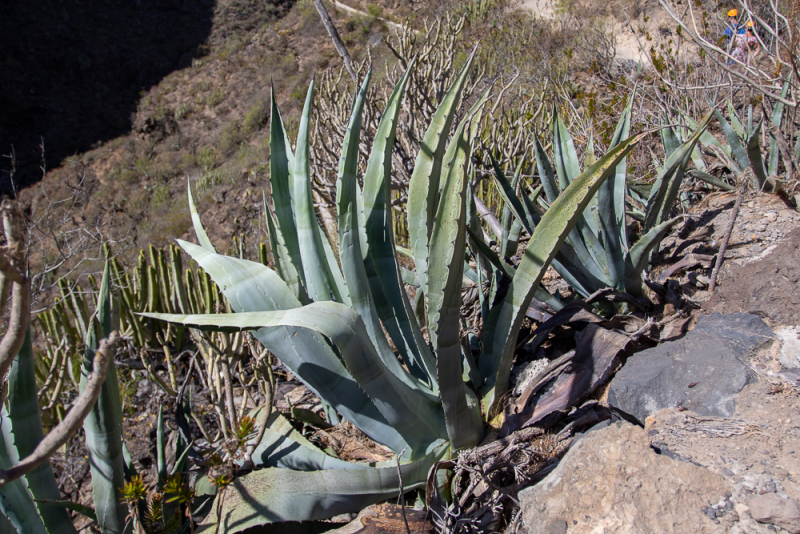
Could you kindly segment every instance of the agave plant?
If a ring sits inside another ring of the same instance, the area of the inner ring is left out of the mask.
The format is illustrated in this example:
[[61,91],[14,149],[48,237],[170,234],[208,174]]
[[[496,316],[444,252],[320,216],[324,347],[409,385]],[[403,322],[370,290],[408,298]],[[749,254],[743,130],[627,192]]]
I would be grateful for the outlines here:
[[[0,409],[0,525],[4,517],[19,534],[67,534],[77,532],[67,511],[72,510],[92,519],[103,533],[133,533],[142,522],[142,518],[131,513],[125,500],[135,509],[142,503],[130,499],[127,490],[138,477],[122,438],[122,417],[120,392],[112,353],[107,353],[99,370],[97,353],[104,351],[101,341],[117,337],[117,327],[110,288],[111,262],[107,262],[99,290],[96,312],[85,320],[85,350],[81,368],[80,395],[57,427],[44,435],[36,381],[35,358],[29,330],[8,375],[8,405]],[[45,447],[56,439],[64,444],[83,422],[85,441],[91,472],[93,507],[62,500],[50,462],[46,459],[30,470],[23,470],[21,479],[12,473],[38,455],[42,446],[54,453],[57,446]],[[188,529],[189,523],[178,514],[178,504],[164,503],[158,517],[158,531],[175,532]],[[159,486],[163,491],[167,473],[163,421],[159,411],[157,438]],[[176,460],[171,475],[181,471],[185,465],[189,449],[179,436],[176,448]]]
[[[99,388],[99,396],[83,422],[91,470],[94,501],[94,510],[62,500],[49,461],[44,462],[21,478],[7,482],[0,487],[0,510],[19,533],[63,533],[76,532],[67,512],[67,507],[95,518],[103,532],[116,533],[131,532],[125,507],[121,500],[121,488],[131,473],[131,464],[125,461],[126,452],[122,437],[121,401],[113,358],[103,372],[105,378]],[[13,364],[8,378],[9,386],[8,409],[3,407],[0,416],[2,427],[2,441],[0,445],[0,468],[4,475],[22,460],[31,456],[44,439],[35,376],[35,361],[28,331],[25,342]],[[96,315],[87,322],[86,348],[81,371],[81,393],[87,388],[87,382],[97,373],[95,355],[103,338],[107,338],[112,333],[112,309],[109,288],[109,269],[107,264],[101,285]],[[62,427],[58,427],[50,432],[58,434]]]
[[[766,168],[764,156],[760,143],[761,132],[765,116],[754,124],[752,104],[747,109],[747,116],[744,120],[737,114],[732,103],[727,101],[728,121],[719,110],[714,110],[714,114],[725,136],[727,143],[722,143],[706,131],[700,138],[700,144],[715,154],[735,176],[750,168],[752,169],[753,186],[759,190],[769,187],[766,175],[777,175],[780,158],[780,152],[776,136],[771,136]],[[708,173],[702,161],[695,158],[696,168],[691,174],[697,178],[708,181],[715,180]],[[784,116],[784,104],[776,103],[770,121],[779,128]],[[795,158],[800,154],[800,139],[799,137]],[[784,86],[782,94],[785,98],[788,84]],[[693,120],[686,118],[688,124],[694,128]]]
[[[694,131],[687,141],[673,148],[646,197],[628,187],[627,168],[624,158],[619,161],[608,179],[601,184],[597,195],[592,197],[552,262],[555,269],[581,296],[586,297],[603,288],[612,288],[637,296],[642,294],[643,272],[652,254],[668,231],[680,219],[669,218],[686,171],[686,166],[698,140],[710,121],[709,115]],[[543,214],[550,213],[556,201],[580,174],[580,165],[572,138],[558,114],[554,112],[552,126],[554,165],[547,156],[541,143],[536,141],[536,163],[542,186],[529,194],[508,181],[494,158],[495,177],[506,207],[522,227],[531,235],[543,221]],[[610,144],[610,153],[629,136],[633,97],[630,97]],[[635,243],[631,243],[626,226],[626,213],[643,221],[644,233]],[[490,262],[497,265],[497,260],[489,254],[480,238],[473,233],[471,237]],[[584,162],[591,168],[595,161],[593,144],[590,138]],[[627,193],[641,202],[644,208],[639,214],[636,209],[628,209]],[[510,269],[507,263],[502,269]]]
[[358,180],[361,117],[369,75],[356,96],[343,145],[337,183],[338,261],[317,220],[310,191],[308,132],[314,82],[309,88],[293,154],[275,102],[272,106],[270,180],[274,210],[264,203],[276,268],[216,253],[190,200],[193,222],[200,245],[179,241],[180,246],[213,278],[231,304],[234,314],[180,315],[146,314],[196,328],[228,331],[251,330],[252,334],[335,412],[396,454],[398,464],[380,465],[356,464],[332,457],[285,429],[287,421],[275,415],[251,460],[264,468],[237,478],[221,495],[203,525],[217,524],[228,533],[268,522],[319,519],[359,509],[399,493],[422,486],[432,464],[457,450],[477,445],[484,435],[483,413],[506,391],[518,331],[546,268],[596,190],[642,136],[620,142],[607,155],[574,179],[541,220],[509,285],[507,295],[488,309],[477,363],[462,334],[460,312],[467,242],[469,165],[471,149],[481,108],[489,91],[455,124],[461,94],[473,57],[469,58],[444,96],[421,143],[409,187],[408,218],[416,280],[424,297],[423,325],[416,317],[403,284],[394,241],[390,189],[392,149],[404,92],[413,63],[393,91],[377,131],[360,188]]

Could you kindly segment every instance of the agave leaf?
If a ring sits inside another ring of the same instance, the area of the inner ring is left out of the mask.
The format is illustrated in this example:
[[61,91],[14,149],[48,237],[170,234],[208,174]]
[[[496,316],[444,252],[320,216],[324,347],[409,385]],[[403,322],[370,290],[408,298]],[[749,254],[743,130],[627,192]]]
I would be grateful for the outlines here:
[[728,116],[730,121],[730,124],[733,130],[740,139],[746,137],[744,125],[735,110],[731,101],[729,100],[727,103]]
[[299,244],[294,212],[292,171],[295,164],[295,159],[288,140],[280,113],[275,100],[274,87],[271,92],[270,165],[270,179],[271,195],[273,200],[278,244],[282,238],[286,253],[281,260],[281,268],[288,277],[284,278],[301,301],[307,300],[306,284]]
[[[511,258],[516,255],[518,249],[520,234],[523,227],[521,220],[512,214],[510,210],[504,208],[504,219],[507,217],[511,223],[506,226],[504,225],[503,230],[504,234],[501,240],[501,246],[504,256]],[[519,183],[520,175],[518,171],[515,176],[514,186]]]
[[[94,503],[99,525],[104,533],[125,533],[128,511],[122,499],[121,488],[125,485],[122,433],[121,399],[114,360],[108,363],[107,375],[97,401],[83,423],[86,440],[86,446],[91,468]],[[107,261],[99,291],[96,318],[91,327],[85,343],[86,347],[82,366],[80,391],[85,390],[87,377],[92,373],[93,359],[101,339],[107,337],[113,329],[109,265]]]
[[584,165],[588,167],[593,164],[597,161],[594,143],[593,132],[590,128],[589,136],[584,157]]
[[97,521],[96,513],[93,508],[72,501],[64,500],[50,500],[38,499],[35,501],[39,504],[43,503],[52,506],[61,508],[65,510],[71,510],[77,512],[95,522]]
[[580,175],[580,166],[572,137],[556,109],[554,107],[553,114],[552,132],[553,138],[553,147],[555,167],[559,186],[562,191],[576,178]]
[[389,424],[405,438],[412,450],[412,455],[422,451],[427,452],[446,436],[440,410],[436,404],[390,371],[373,346],[363,321],[356,311],[345,305],[333,302],[316,302],[300,308],[273,311],[227,314],[190,315],[148,314],[146,316],[200,328],[231,332],[276,327],[300,327],[324,335],[337,347],[346,366],[358,385],[374,402]]
[[456,77],[454,82],[442,99],[422,140],[408,188],[408,228],[411,248],[414,252],[415,263],[422,290],[427,291],[428,244],[433,225],[433,220],[438,202],[437,194],[439,187],[441,169],[447,141],[469,71],[475,56],[475,48]]
[[428,325],[429,337],[435,351],[439,385],[448,436],[454,449],[475,446],[482,435],[482,424],[477,403],[472,406],[468,405],[466,387],[462,379],[462,362],[460,332],[460,318],[462,279],[466,241],[467,189],[466,170],[469,160],[468,116],[458,127],[445,155],[444,184],[431,235],[428,281]]
[[309,142],[309,126],[313,94],[314,80],[309,85],[299,126],[294,166],[292,170],[293,190],[292,200],[294,209],[295,220],[306,289],[311,300],[344,302],[345,299],[334,279],[333,272],[339,266],[329,264],[325,254],[311,190]]
[[[510,279],[514,276],[516,269],[502,260],[483,240],[481,237],[474,233],[471,227],[467,227],[467,231],[470,247],[473,251],[475,255],[479,257],[481,262],[486,262],[502,273]],[[562,302],[552,295],[545,289],[540,287],[535,294],[535,299],[547,304],[556,310],[560,310],[563,306]],[[477,282],[480,286],[480,268],[477,272],[479,281]]]
[[328,455],[312,444],[298,431],[291,424],[288,419],[278,412],[273,412],[270,417],[261,442],[253,452],[252,459],[257,467],[276,467],[292,469],[298,471],[308,471],[332,469],[364,469],[370,466],[345,461]]
[[[624,250],[628,245],[625,214],[625,196],[627,177],[627,159],[622,159],[611,176],[601,185],[596,197],[598,206],[599,226],[603,239],[609,278],[615,288],[621,289],[624,283]],[[613,135],[609,148],[613,148],[629,136],[634,93],[630,96]]]
[[560,193],[559,185],[556,180],[553,168],[537,136],[534,140],[537,168],[548,204],[554,202]]
[[[701,134],[700,143],[704,146],[713,146],[720,150],[727,155],[730,156],[730,146],[721,143],[710,133],[706,130]],[[682,114],[683,119],[691,130],[696,130],[699,124],[699,123],[684,113]],[[739,172],[738,170],[734,172]]]
[[[372,439],[387,446],[396,452],[400,452],[407,444],[393,427],[389,425],[374,404],[358,385],[344,366],[341,360],[321,335],[307,329],[284,327],[257,330],[253,335],[316,394]],[[221,255],[209,254],[201,248],[187,242],[179,241],[181,246],[217,283],[235,312],[248,312],[282,310],[300,307],[300,303],[285,283],[276,273],[259,263]]]
[[466,231],[470,241],[470,245],[474,253],[487,261],[494,268],[510,278],[513,278],[516,269],[501,259],[498,254],[487,245],[481,236],[475,233],[469,226]]
[[642,236],[626,255],[625,287],[625,291],[633,295],[638,296],[642,295],[642,272],[649,261],[652,252],[656,250],[664,236],[680,219],[680,217],[675,217],[656,226]]
[[[394,228],[391,204],[391,164],[397,124],[403,96],[414,63],[412,61],[390,97],[376,133],[364,178],[363,207],[367,248],[361,251],[369,283],[368,288],[372,293],[378,316],[406,364],[415,376],[426,381],[435,391],[438,387],[435,378],[435,366],[433,356],[424,339],[404,288],[394,246]],[[423,284],[426,266],[417,263],[416,269],[418,281]],[[357,154],[357,138],[353,150]],[[378,324],[377,331],[382,332]]]
[[763,125],[763,115],[747,140],[747,152],[748,158],[752,167],[754,176],[759,190],[763,189],[767,182],[759,141],[760,132]]
[[[490,156],[491,162],[495,172],[493,176],[495,180],[498,191],[502,197],[507,207],[516,217],[525,228],[529,235],[533,234],[533,229],[525,214],[525,209],[520,199],[516,193],[516,188],[508,181],[491,152],[486,150]],[[515,182],[518,182],[520,176],[518,172],[515,178]]]
[[732,127],[725,119],[720,112],[721,111],[715,109],[713,112],[726,136],[730,148],[730,152],[734,157],[740,169],[745,169],[750,165],[745,148],[742,144],[739,136],[737,136]]
[[[475,255],[478,278],[478,293],[481,309],[482,317],[488,316],[488,305],[489,303],[484,290],[484,285],[486,281],[484,277],[484,272],[487,273],[491,272],[491,263],[481,254],[476,251],[476,247],[473,243],[471,236],[481,236],[483,232],[475,203],[471,179],[467,184],[468,205],[469,207],[468,217],[469,245]],[[481,387],[482,383],[482,376],[478,381],[472,383],[477,387]],[[479,239],[480,244],[484,244],[483,239]]]
[[[559,187],[562,191],[580,174],[580,166],[572,137],[556,110],[554,109],[552,130],[553,134],[553,146],[555,166]],[[577,241],[581,241],[586,250],[605,273],[609,271],[604,250],[598,239],[599,231],[597,220],[589,210],[584,210],[581,215],[570,237],[572,246],[577,250],[581,248]],[[591,197],[588,204],[592,203]]]
[[681,141],[676,132],[671,126],[662,124],[662,126],[659,131],[661,136],[666,159],[680,147]]
[[191,190],[191,184],[187,179],[187,186],[189,207],[194,229],[199,242],[202,247],[205,248],[211,252],[216,252],[202,224],[194,202]]
[[713,186],[726,191],[731,191],[735,189],[734,187],[716,178],[705,172],[695,169],[693,169],[687,172],[692,176]]
[[[562,245],[552,262],[554,268],[574,290],[586,298],[596,290],[610,285],[607,275],[596,263],[583,245],[582,241],[578,240],[577,248],[582,251],[580,256],[573,247],[571,237],[574,229]],[[523,194],[523,199],[529,219],[533,225],[539,224],[541,218],[532,199],[538,199],[539,187],[530,198]]]
[[[22,478],[18,478],[0,486],[0,510],[19,534],[48,534],[32,499],[26,488]],[[0,435],[0,469],[9,469],[14,463],[9,457],[3,431]],[[5,421],[9,418],[4,402],[0,407],[0,419],[5,427]],[[9,444],[8,449],[14,446]]]
[[667,192],[660,208],[661,210],[652,224],[658,225],[667,220],[670,216],[674,205],[679,195],[681,186],[685,176],[686,169],[691,152],[689,151],[686,158],[683,160],[682,164],[678,166],[672,177],[668,182]]
[[710,122],[711,118],[710,113],[698,126],[687,140],[674,152],[668,157],[663,170],[658,176],[652,188],[647,202],[645,227],[647,231],[663,222],[668,217],[678,193],[683,177],[685,168],[692,151],[699,138]]
[[[16,463],[31,454],[44,438],[44,434],[37,392],[35,369],[35,359],[31,342],[31,334],[29,326],[22,346],[10,369],[8,377],[8,417],[3,417],[0,422],[7,451],[12,463]],[[27,487],[33,499],[40,501],[36,505],[48,534],[77,532],[64,508],[54,506],[41,502],[41,500],[60,500],[61,496],[50,462],[47,460],[25,476]]]
[[[776,175],[778,171],[779,159],[780,153],[777,144],[777,140],[771,135],[770,144],[770,157],[768,165],[768,171],[769,175]],[[784,111],[784,103],[778,100],[775,105],[770,119],[773,125],[780,129]],[[787,80],[784,85],[781,92],[781,97],[786,99],[790,84],[790,80]]]
[[351,303],[348,289],[345,282],[334,252],[330,242],[321,225],[317,224],[317,229],[325,258],[328,266],[330,266],[329,272],[332,278],[332,282],[338,291],[343,303],[350,305]]
[[388,346],[378,316],[364,265],[361,243],[357,199],[358,147],[361,129],[361,116],[366,92],[371,75],[369,71],[357,95],[345,134],[339,166],[339,174],[336,186],[339,224],[340,256],[345,279],[350,290],[352,305],[365,322],[372,342],[377,347],[381,344]]
[[[358,150],[361,122],[361,115],[369,77],[368,75],[356,100],[345,137],[337,185],[337,201],[339,220],[340,248],[343,268],[348,285],[352,290],[352,304],[365,323],[373,345],[394,374],[404,376],[406,372],[400,366],[385,336],[379,315],[381,309],[388,315],[385,324],[397,316],[384,295],[389,292],[401,313],[405,313],[404,303],[409,306],[407,297],[401,296],[402,286],[392,243],[390,218],[387,227],[373,219],[382,217],[377,209],[371,211],[367,220],[382,228],[377,230],[368,226],[368,238],[373,237],[375,258],[380,265],[377,271],[393,269],[382,277],[377,273],[372,261],[365,261],[360,236],[360,228],[357,191]],[[368,196],[365,205],[383,205],[384,193],[382,189],[376,192],[368,179],[365,179],[365,191]],[[412,337],[412,346],[408,347],[406,363],[419,362],[416,346]],[[418,375],[430,383],[430,378],[423,367],[418,367]],[[402,329],[398,324],[403,320],[391,323],[398,328],[394,330],[399,336]],[[387,282],[386,292],[380,283],[384,278]]]
[[[492,310],[484,328],[484,349],[486,353],[481,359],[483,376],[488,377],[485,389],[484,404],[488,409],[506,390],[518,334],[526,312],[545,272],[569,232],[577,222],[581,214],[588,204],[590,198],[610,175],[619,163],[646,134],[638,134],[620,143],[596,163],[584,171],[553,203],[536,228],[503,302]],[[484,371],[487,366],[491,372]]]
[[274,257],[274,264],[276,269],[280,276],[286,283],[301,303],[308,303],[310,301],[303,285],[301,273],[297,269],[279,226],[276,221],[276,217],[265,198],[263,200],[264,204],[265,216],[269,233],[271,247]]
[[229,534],[235,534],[249,528],[273,522],[314,520],[325,519],[343,513],[357,512],[372,504],[395,497],[400,491],[400,474],[404,492],[425,486],[429,469],[448,452],[448,447],[442,447],[417,461],[402,465],[389,467],[344,470],[336,469],[304,472],[277,468],[267,468],[239,477],[222,493],[217,498],[209,514],[199,526],[198,534],[213,532],[218,529]]

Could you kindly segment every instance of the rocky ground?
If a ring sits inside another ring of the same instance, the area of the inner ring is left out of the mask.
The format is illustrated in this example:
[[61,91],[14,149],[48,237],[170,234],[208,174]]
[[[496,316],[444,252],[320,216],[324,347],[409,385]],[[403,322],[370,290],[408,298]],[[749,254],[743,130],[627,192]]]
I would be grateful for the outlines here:
[[[789,203],[773,195],[757,195],[745,200],[731,240],[731,247],[715,294],[706,292],[709,269],[699,263],[671,274],[687,301],[698,308],[696,318],[684,326],[691,332],[631,356],[610,383],[606,400],[619,410],[620,419],[615,423],[603,422],[575,441],[557,468],[544,481],[520,493],[525,526],[529,533],[648,532],[732,532],[737,533],[800,532],[800,368],[797,283],[800,266],[800,215]],[[663,265],[668,266],[689,255],[709,254],[716,249],[728,222],[735,194],[716,194],[692,211],[693,218],[664,244]]]

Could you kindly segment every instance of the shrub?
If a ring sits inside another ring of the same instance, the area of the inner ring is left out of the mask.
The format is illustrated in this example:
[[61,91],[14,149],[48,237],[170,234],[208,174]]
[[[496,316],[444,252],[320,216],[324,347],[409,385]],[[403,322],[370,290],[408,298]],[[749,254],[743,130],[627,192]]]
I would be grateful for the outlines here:
[[217,156],[215,150],[209,147],[204,147],[196,154],[195,162],[201,169],[207,173],[216,167],[217,163]]

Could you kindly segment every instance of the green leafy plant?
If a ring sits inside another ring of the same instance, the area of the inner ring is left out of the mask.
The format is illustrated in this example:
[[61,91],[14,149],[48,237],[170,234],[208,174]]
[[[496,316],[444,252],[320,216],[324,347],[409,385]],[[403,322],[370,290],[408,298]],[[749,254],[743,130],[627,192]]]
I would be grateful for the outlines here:
[[[742,121],[729,100],[728,105],[728,115],[730,122],[726,120],[720,111],[715,109],[713,113],[725,135],[727,143],[721,143],[712,135],[706,132],[700,139],[700,143],[714,153],[737,176],[747,169],[752,167],[753,186],[760,190],[764,189],[767,185],[767,176],[759,140],[763,124],[764,116],[754,126],[753,121],[753,107],[749,106],[746,120]],[[775,148],[771,151],[770,166],[770,174],[777,172],[779,151]],[[780,123],[784,105],[780,104],[776,106],[774,119]],[[692,174],[701,179],[708,179],[708,174],[703,167]],[[692,121],[687,118],[687,123],[693,126]]]
[[[122,489],[126,483],[126,478],[134,475],[124,461],[121,403],[112,350],[118,336],[113,328],[109,268],[107,264],[100,289],[96,314],[86,324],[85,353],[81,368],[80,395],[60,424],[44,437],[39,409],[33,357],[29,332],[9,375],[9,409],[3,407],[0,455],[0,509],[20,533],[35,532],[76,532],[65,510],[69,507],[92,515],[104,533],[126,533],[126,507],[123,501]],[[47,458],[76,431],[82,420],[92,476],[94,510],[86,510],[78,504],[61,501],[55,479]],[[25,485],[16,477],[24,475]]]
[[[612,288],[637,296],[642,295],[643,271],[665,234],[679,219],[670,216],[684,178],[689,158],[700,136],[708,125],[710,115],[694,131],[687,141],[674,147],[645,197],[628,187],[626,159],[621,159],[610,176],[599,188],[597,196],[591,199],[553,260],[553,267],[581,296],[586,297],[603,288]],[[552,127],[554,164],[549,160],[541,144],[536,141],[536,164],[542,184],[536,191],[517,193],[517,185],[509,183],[494,159],[496,181],[509,211],[514,215],[518,226],[509,226],[512,238],[523,227],[531,235],[541,223],[543,215],[553,209],[555,202],[580,174],[580,165],[572,138],[558,114],[554,112]],[[609,153],[629,136],[633,97],[631,97],[620,119],[609,147]],[[630,241],[626,225],[626,213],[642,220],[644,231],[636,242]],[[477,246],[491,263],[498,265],[499,259],[487,254],[486,245],[482,245],[480,236],[473,233],[470,238],[478,242]],[[591,137],[584,162],[590,167],[596,162]],[[642,203],[642,210],[630,209],[625,196],[629,193]],[[500,267],[511,274],[515,271],[507,264]],[[503,235],[501,244],[510,241]]]
[[454,125],[460,98],[473,57],[469,58],[442,100],[421,143],[409,187],[408,220],[415,274],[426,312],[421,325],[412,309],[401,276],[393,233],[390,180],[393,145],[404,91],[413,62],[393,91],[378,128],[360,187],[357,178],[362,109],[369,80],[368,75],[356,97],[343,146],[337,185],[339,254],[337,259],[318,222],[311,193],[309,157],[309,121],[314,82],[308,90],[293,154],[277,106],[272,101],[270,180],[273,208],[264,202],[276,271],[258,263],[216,253],[191,203],[194,226],[200,245],[179,241],[180,246],[213,278],[237,313],[190,315],[145,314],[194,328],[231,332],[248,330],[328,405],[329,420],[341,415],[374,440],[397,453],[399,466],[353,464],[328,455],[310,444],[276,415],[272,417],[252,458],[255,465],[268,467],[235,479],[227,486],[201,526],[217,525],[230,533],[267,522],[316,519],[353,511],[399,493],[401,480],[405,491],[423,486],[433,463],[459,449],[475,446],[485,434],[481,406],[486,414],[507,388],[516,340],[527,309],[551,260],[597,189],[642,136],[622,141],[572,182],[554,202],[535,231],[504,297],[490,307],[484,321],[483,348],[477,362],[462,336],[460,312],[467,246],[468,182],[471,149],[487,93]]

